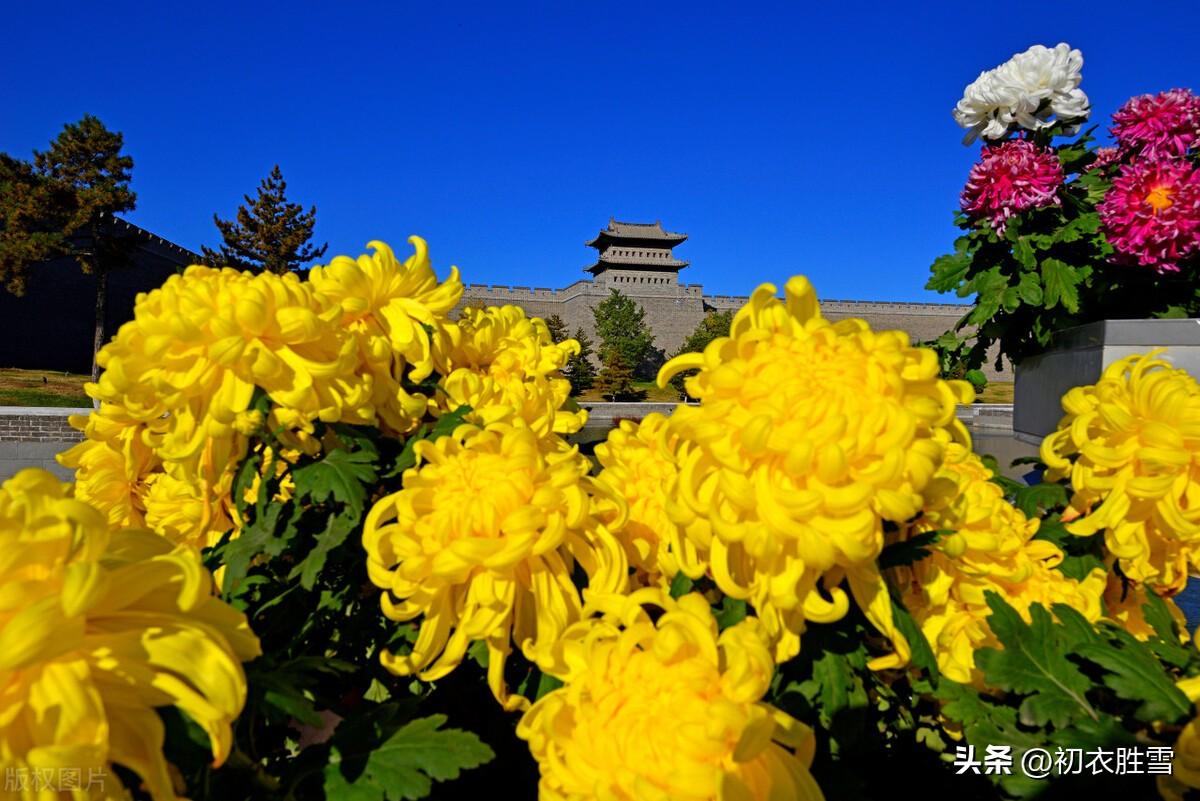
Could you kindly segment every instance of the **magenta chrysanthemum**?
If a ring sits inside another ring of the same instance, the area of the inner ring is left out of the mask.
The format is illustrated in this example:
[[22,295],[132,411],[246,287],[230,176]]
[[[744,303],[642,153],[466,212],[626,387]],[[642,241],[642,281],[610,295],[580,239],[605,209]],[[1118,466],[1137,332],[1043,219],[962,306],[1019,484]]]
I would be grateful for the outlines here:
[[1156,160],[1140,158],[1121,167],[1104,199],[1097,207],[1108,240],[1116,252],[1115,261],[1151,267],[1160,272],[1179,271],[1178,262],[1200,252],[1200,171],[1183,160]]
[[1058,157],[1052,152],[1038,147],[1028,140],[1011,140],[997,146],[984,146],[980,162],[972,168],[961,196],[961,208],[972,217],[990,219],[993,228],[999,233],[1003,233],[1008,221],[1014,214],[1033,208],[1061,204],[1056,191],[1065,179]]
[[1095,154],[1096,158],[1086,169],[1087,172],[1104,169],[1110,165],[1118,162],[1121,158],[1121,151],[1115,147],[1101,147],[1096,149]]
[[1154,158],[1182,156],[1200,140],[1200,98],[1187,89],[1174,89],[1155,95],[1143,95],[1132,98],[1113,115],[1114,125],[1111,130],[1123,150]]

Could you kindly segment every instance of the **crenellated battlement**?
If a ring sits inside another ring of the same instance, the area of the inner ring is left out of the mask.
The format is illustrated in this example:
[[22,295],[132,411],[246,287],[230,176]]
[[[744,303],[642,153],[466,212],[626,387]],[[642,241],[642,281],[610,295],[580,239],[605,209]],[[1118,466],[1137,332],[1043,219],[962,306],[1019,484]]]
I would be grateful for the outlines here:
[[[561,288],[479,284],[467,284],[456,314],[465,304],[519,305],[531,316],[546,318],[557,314],[571,334],[580,328],[595,341],[593,309],[615,289],[635,301],[643,308],[657,348],[671,356],[710,310],[738,310],[750,300],[747,296],[705,295],[703,285],[680,283],[679,270],[688,263],[675,259],[670,251],[687,237],[663,229],[660,223],[648,224],[613,222],[588,244],[600,252],[587,277]],[[915,341],[930,341],[953,327],[969,307],[959,304],[823,299],[820,307],[829,319],[863,318],[876,330],[903,330]]]

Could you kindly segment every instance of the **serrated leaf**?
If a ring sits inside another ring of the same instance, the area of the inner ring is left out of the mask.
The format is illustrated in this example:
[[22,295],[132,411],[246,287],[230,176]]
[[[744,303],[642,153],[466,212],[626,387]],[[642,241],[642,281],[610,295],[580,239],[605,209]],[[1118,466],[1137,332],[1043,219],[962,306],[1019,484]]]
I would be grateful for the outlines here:
[[1012,252],[1016,261],[1024,267],[1031,270],[1037,266],[1037,259],[1032,245],[1028,237],[1020,237],[1013,245]]
[[970,254],[963,252],[957,252],[953,254],[944,255],[936,259],[931,267],[931,276],[926,285],[926,289],[944,293],[956,289],[964,279],[972,261]]
[[1020,706],[1020,718],[1025,725],[1042,726],[1049,722],[1059,729],[1065,726],[1076,716],[1083,715],[1095,718],[1097,714],[1085,697],[1091,683],[1067,657],[1061,648],[1051,615],[1041,604],[1035,604],[1030,607],[1031,623],[1026,624],[1015,609],[994,592],[987,592],[986,599],[992,613],[987,619],[990,627],[1002,645],[1002,649],[984,648],[976,651],[976,665],[983,671],[986,684],[994,688],[1026,695]]
[[336,731],[328,765],[324,768],[324,791],[327,798],[345,801],[414,801],[429,796],[434,782],[454,780],[464,770],[479,766],[494,758],[494,752],[473,733],[455,729],[441,729],[447,719],[443,714],[410,721],[379,743],[339,743]]
[[823,726],[828,727],[841,711],[853,708],[861,708],[867,706],[869,699],[861,680],[845,656],[832,652],[826,652],[813,661],[813,677],[820,685],[819,704],[819,712]]
[[948,530],[937,530],[921,533],[904,540],[892,543],[884,547],[878,558],[878,566],[882,570],[913,564],[927,557],[931,552],[930,547],[938,541],[942,536],[955,533]]
[[315,501],[322,503],[335,500],[344,504],[357,516],[361,516],[367,495],[367,488],[378,482],[378,471],[374,463],[377,455],[369,450],[350,451],[338,449],[325,454],[319,461],[294,469],[293,474],[297,494],[306,495]]
[[1086,644],[1075,647],[1076,654],[1106,669],[1103,682],[1121,698],[1139,703],[1136,714],[1141,721],[1148,723],[1159,721],[1174,723],[1191,716],[1192,705],[1167,674],[1148,647],[1126,631],[1111,626],[1108,642]]
[[1073,314],[1079,311],[1078,287],[1081,277],[1075,268],[1056,258],[1049,258],[1041,261],[1041,271],[1044,294],[1045,307],[1049,309],[1059,304]]
[[1054,483],[1041,483],[1025,487],[1017,491],[1014,504],[1028,517],[1041,517],[1045,511],[1057,509],[1066,505],[1069,499],[1068,489],[1063,485]]
[[222,591],[229,594],[247,574],[251,560],[260,554],[271,556],[277,556],[285,550],[290,540],[296,533],[290,524],[284,527],[283,536],[278,536],[279,520],[285,508],[284,504],[273,504],[267,507],[264,515],[253,520],[251,524],[245,527],[237,538],[230,541],[224,548],[222,555],[222,562],[225,568],[225,573]]
[[1001,293],[1001,307],[1007,312],[1011,313],[1017,310],[1021,303],[1021,297],[1018,291],[1018,287],[1010,286]]
[[993,267],[975,277],[963,288],[978,294],[977,305],[968,316],[968,323],[975,325],[981,325],[991,319],[1000,308],[1002,296],[1008,285],[1008,279],[1000,271],[999,267]]
[[1022,274],[1017,289],[1023,301],[1028,304],[1038,306],[1042,304],[1044,296],[1041,284],[1037,272],[1027,272]]
[[1180,668],[1185,667],[1197,659],[1197,650],[1181,645],[1177,622],[1170,612],[1166,601],[1147,588],[1145,592],[1146,601],[1142,607],[1144,619],[1151,626],[1156,635],[1147,643],[1160,659]]
[[329,553],[341,545],[358,524],[358,516],[350,517],[344,515],[330,514],[324,529],[315,536],[313,547],[309,550],[304,559],[293,567],[288,576],[289,579],[300,578],[300,585],[306,590],[311,590],[315,585],[317,577],[324,566]]

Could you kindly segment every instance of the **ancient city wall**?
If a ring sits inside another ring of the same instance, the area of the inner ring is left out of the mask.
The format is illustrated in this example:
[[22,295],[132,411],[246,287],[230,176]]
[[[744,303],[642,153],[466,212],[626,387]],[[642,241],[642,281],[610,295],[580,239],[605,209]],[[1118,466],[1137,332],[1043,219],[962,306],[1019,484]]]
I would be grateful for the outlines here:
[[[623,270],[616,274],[602,273],[599,280],[582,280],[562,289],[468,284],[454,316],[468,303],[521,306],[529,315],[545,318],[557,313],[572,333],[580,326],[595,340],[593,309],[615,288],[644,307],[657,346],[668,356],[676,352],[688,334],[694,330],[708,310],[738,309],[747,302],[744,296],[705,296],[702,285],[676,283],[673,274]],[[957,304],[913,303],[869,301],[823,300],[820,307],[827,318],[837,320],[853,317],[865,319],[877,330],[903,330],[916,341],[932,340],[954,326],[968,308]],[[990,379],[1011,380],[1011,374],[999,374],[989,364],[985,371]]]

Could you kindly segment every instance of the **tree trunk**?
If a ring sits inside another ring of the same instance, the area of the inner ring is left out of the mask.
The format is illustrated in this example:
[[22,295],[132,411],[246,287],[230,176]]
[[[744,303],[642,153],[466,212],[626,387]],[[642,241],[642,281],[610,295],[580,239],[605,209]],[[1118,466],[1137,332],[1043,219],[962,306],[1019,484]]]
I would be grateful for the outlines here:
[[96,310],[92,369],[91,376],[92,382],[97,382],[99,375],[98,353],[104,343],[105,333],[105,322],[108,276],[108,270],[97,268]]

